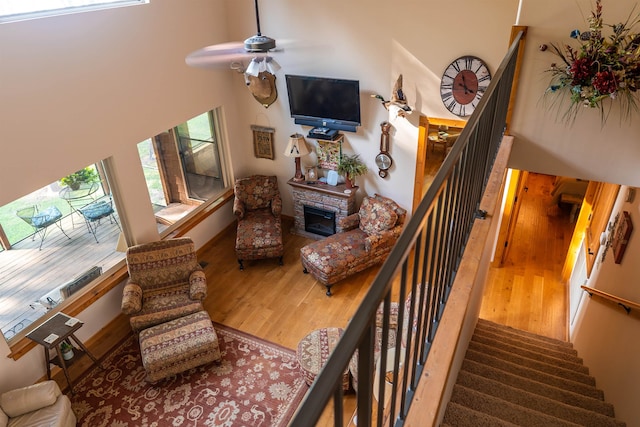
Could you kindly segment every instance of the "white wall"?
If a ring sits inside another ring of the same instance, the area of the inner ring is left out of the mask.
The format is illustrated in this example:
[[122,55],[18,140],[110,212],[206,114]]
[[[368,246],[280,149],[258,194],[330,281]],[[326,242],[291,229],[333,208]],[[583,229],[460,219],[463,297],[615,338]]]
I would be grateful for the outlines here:
[[[552,0],[523,0],[520,25],[528,26],[526,48],[511,133],[517,138],[509,167],[555,175],[563,175],[598,181],[640,186],[640,174],[637,164],[640,157],[640,146],[636,137],[640,132],[640,122],[636,113],[631,121],[620,120],[621,112],[617,103],[605,103],[612,106],[606,126],[601,126],[599,110],[585,108],[580,112],[573,126],[566,125],[554,110],[544,103],[542,97],[549,82],[549,74],[544,71],[559,59],[549,51],[541,52],[539,46],[550,42],[577,46],[576,42],[568,36],[573,29],[588,30],[584,18],[590,15],[592,0],[561,1]],[[604,1],[603,21],[612,24],[625,21],[636,4],[635,0]]]
[[[585,293],[581,300],[571,337],[576,348],[597,381],[597,386],[604,390],[606,400],[615,404],[616,416],[626,422],[628,426],[640,426],[640,408],[637,403],[637,397],[640,392],[640,365],[638,361],[640,328],[639,313],[634,311],[629,315],[620,307],[603,301],[596,297],[589,298]],[[609,248],[603,263],[602,258],[603,247],[599,252],[596,263],[586,285],[631,301],[640,302],[640,288],[637,281],[640,276],[640,266],[637,255],[640,251],[640,237],[638,233],[640,226],[640,198],[637,193],[633,203],[624,202],[628,187],[622,186],[609,222],[613,222],[616,215],[623,211],[629,212],[635,228],[631,235],[630,241],[621,264],[615,264],[613,250]]]

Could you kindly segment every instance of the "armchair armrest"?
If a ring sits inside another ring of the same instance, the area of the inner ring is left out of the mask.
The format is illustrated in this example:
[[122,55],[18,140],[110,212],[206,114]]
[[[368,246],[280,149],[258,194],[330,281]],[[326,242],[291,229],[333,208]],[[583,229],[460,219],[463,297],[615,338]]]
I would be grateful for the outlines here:
[[233,213],[238,219],[242,219],[244,217],[245,213],[245,206],[243,202],[238,198],[236,197],[234,200],[233,209]]
[[282,208],[282,200],[280,195],[276,194],[272,200],[271,203],[271,210],[273,215],[277,217],[281,214]]
[[338,225],[345,231],[346,231],[357,228],[359,226],[360,218],[358,213],[355,213],[339,219],[338,221]]
[[189,278],[190,290],[190,298],[196,300],[202,300],[206,297],[207,291],[207,283],[205,274],[203,270],[197,269],[191,273]]
[[130,282],[125,285],[123,292],[123,297],[121,305],[121,311],[125,314],[130,315],[139,312],[142,308],[142,290],[140,286],[134,283]]
[[0,406],[5,413],[11,418],[13,418],[54,404],[61,394],[60,388],[55,381],[51,380],[10,391],[5,393],[0,396]]
[[396,242],[402,230],[402,227],[394,227],[393,229],[381,231],[377,233],[369,235],[367,237],[365,240],[365,250],[369,252],[383,247],[392,247]]

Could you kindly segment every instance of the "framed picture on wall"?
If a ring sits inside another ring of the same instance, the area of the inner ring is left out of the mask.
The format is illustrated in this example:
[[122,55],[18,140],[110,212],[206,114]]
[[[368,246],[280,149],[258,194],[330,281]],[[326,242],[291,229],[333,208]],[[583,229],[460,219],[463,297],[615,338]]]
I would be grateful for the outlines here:
[[620,219],[614,232],[612,247],[614,255],[614,260],[616,264],[620,264],[626,250],[633,228],[629,212],[623,211]]
[[252,125],[251,128],[253,132],[253,136],[254,154],[256,158],[264,158],[273,160],[274,158],[273,138],[275,130],[274,128]]

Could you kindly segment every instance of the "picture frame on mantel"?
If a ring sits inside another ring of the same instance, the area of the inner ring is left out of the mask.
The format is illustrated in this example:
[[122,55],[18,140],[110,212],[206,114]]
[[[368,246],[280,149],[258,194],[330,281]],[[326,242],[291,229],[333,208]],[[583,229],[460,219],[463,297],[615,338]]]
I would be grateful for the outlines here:
[[633,226],[629,212],[623,211],[620,219],[614,232],[612,247],[614,255],[614,260],[615,264],[621,264],[622,259],[626,250],[633,228]]
[[264,158],[274,160],[274,144],[273,139],[275,131],[275,128],[252,125],[251,127],[253,134],[254,157],[259,158]]

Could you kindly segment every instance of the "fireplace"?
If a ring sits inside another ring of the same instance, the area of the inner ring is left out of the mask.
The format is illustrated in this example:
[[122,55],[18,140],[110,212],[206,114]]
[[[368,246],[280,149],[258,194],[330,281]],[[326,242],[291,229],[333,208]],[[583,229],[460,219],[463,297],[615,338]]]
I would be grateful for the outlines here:
[[[292,232],[299,235],[318,240],[330,235],[344,231],[341,226],[341,220],[357,211],[356,202],[356,191],[351,190],[347,191],[344,184],[333,186],[318,181],[313,183],[298,182],[291,179],[287,182],[292,188],[293,192],[294,212],[294,224]],[[306,211],[310,208],[319,211],[318,218],[313,219],[312,231],[309,231]],[[326,213],[334,214],[329,225],[329,219],[324,217]],[[317,229],[322,230],[320,234]]]
[[336,233],[336,229],[335,212],[304,205],[304,219],[305,231],[322,236],[329,236]]

